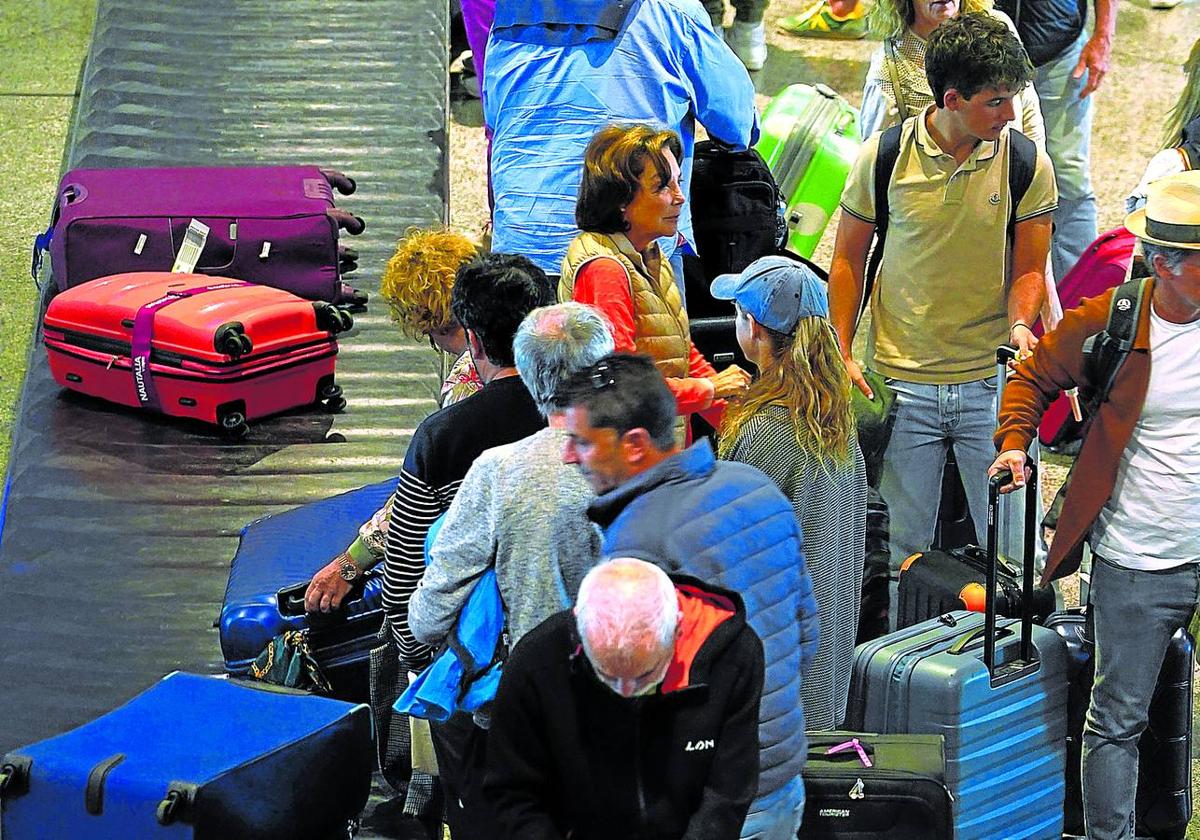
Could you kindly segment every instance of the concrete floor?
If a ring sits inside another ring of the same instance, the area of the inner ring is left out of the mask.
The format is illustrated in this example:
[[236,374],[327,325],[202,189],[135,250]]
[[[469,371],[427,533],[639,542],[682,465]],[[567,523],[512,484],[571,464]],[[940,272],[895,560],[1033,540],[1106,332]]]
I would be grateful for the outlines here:
[[6,468],[12,429],[13,408],[19,394],[36,308],[36,291],[29,275],[31,245],[36,234],[46,226],[57,180],[80,68],[86,53],[95,14],[95,0],[38,0],[24,3],[10,2],[0,3],[0,55],[6,56],[0,76],[0,341],[0,473]]

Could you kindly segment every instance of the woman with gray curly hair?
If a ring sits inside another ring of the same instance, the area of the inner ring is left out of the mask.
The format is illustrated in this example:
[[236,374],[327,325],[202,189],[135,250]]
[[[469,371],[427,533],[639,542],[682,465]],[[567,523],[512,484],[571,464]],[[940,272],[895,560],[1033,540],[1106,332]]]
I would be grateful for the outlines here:
[[[1008,17],[993,8],[991,0],[877,0],[869,13],[870,29],[884,41],[872,57],[865,82],[860,113],[860,134],[864,139],[921,112],[934,101],[925,72],[925,57],[927,38],[940,24],[964,11],[982,13],[1001,19],[1015,33],[1015,27]],[[1045,131],[1038,96],[1030,84],[1013,101],[1019,117],[1016,127],[1044,150]]]

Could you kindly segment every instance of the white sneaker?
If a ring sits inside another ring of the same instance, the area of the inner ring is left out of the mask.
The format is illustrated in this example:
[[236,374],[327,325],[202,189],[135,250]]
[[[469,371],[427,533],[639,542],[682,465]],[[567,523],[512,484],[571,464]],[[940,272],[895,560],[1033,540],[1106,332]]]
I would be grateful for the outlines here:
[[726,42],[748,70],[755,71],[763,69],[767,56],[767,49],[765,31],[765,24],[762,20],[756,24],[735,20],[730,28],[725,31],[725,38]]

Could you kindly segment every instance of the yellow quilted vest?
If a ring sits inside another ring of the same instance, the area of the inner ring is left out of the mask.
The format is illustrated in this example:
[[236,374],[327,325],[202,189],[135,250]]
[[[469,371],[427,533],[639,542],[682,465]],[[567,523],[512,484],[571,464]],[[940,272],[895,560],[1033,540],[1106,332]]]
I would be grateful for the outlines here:
[[[573,240],[563,261],[559,289],[559,299],[566,302],[573,299],[574,282],[579,271],[587,262],[600,257],[616,259],[623,267],[630,282],[634,313],[636,351],[650,356],[664,377],[687,378],[689,369],[690,339],[688,320],[669,262],[665,259],[660,260],[659,277],[655,280],[648,277],[622,250],[616,239],[609,235],[583,232]],[[629,247],[623,235],[616,234]]]

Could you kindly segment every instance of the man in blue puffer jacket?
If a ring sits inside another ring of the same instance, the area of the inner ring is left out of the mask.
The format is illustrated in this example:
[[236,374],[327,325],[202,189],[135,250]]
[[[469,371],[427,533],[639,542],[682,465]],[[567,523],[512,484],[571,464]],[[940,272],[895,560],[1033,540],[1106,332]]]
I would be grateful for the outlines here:
[[801,776],[807,747],[800,693],[802,679],[814,656],[818,639],[817,607],[802,550],[802,537],[788,501],[765,475],[749,465],[716,461],[707,440],[681,451],[672,437],[676,403],[649,357],[614,353],[569,379],[559,399],[566,409],[568,439],[562,459],[579,467],[598,495],[588,513],[604,530],[603,555],[610,557],[636,557],[741,594],[748,620],[763,642],[766,668],[760,712],[760,782],[741,834],[743,840],[768,840],[795,837],[803,811],[804,794]]

